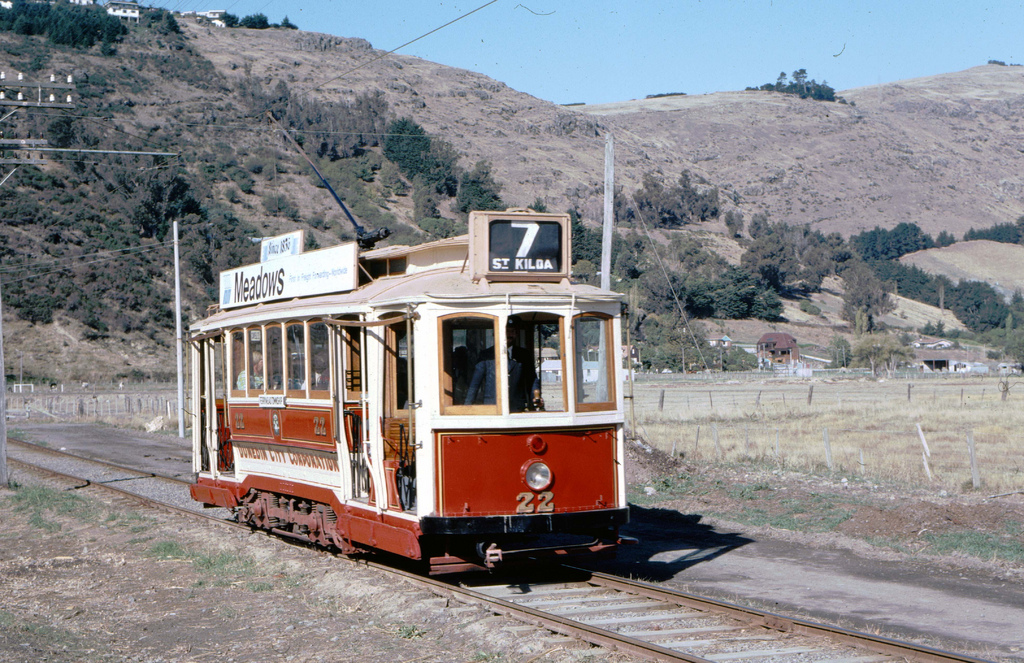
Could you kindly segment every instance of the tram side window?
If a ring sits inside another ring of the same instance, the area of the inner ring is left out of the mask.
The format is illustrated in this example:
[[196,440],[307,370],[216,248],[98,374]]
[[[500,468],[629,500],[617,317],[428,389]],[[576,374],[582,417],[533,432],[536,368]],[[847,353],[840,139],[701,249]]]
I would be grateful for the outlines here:
[[306,382],[306,354],[305,325],[301,322],[287,325],[286,332],[287,376],[289,393],[294,392],[293,396],[305,396]]
[[356,401],[362,398],[361,353],[361,343],[360,330],[349,327],[345,327],[341,332],[345,350],[344,354],[345,368],[345,399],[349,401]]
[[388,327],[386,371],[385,376],[390,389],[392,389],[393,399],[389,399],[392,411],[403,410],[407,409],[412,396],[409,392],[410,374],[410,360],[408,338],[408,332],[405,321]]
[[441,383],[442,406],[446,412],[459,413],[459,406],[486,405],[495,406],[487,409],[475,408],[471,411],[467,409],[464,413],[496,413],[496,397],[492,384],[491,393],[487,394],[485,389],[478,388],[473,397],[469,398],[469,387],[476,366],[488,361],[492,367],[496,359],[495,334],[496,319],[488,316],[444,318],[441,323],[442,349],[442,364]]
[[231,348],[230,352],[232,377],[231,384],[235,396],[244,395],[247,379],[245,356],[246,358],[244,332],[240,330],[232,332],[230,337],[231,341]]
[[573,328],[575,368],[575,389],[577,409],[582,411],[611,409],[615,407],[615,399],[613,383],[613,359],[611,337],[611,319],[594,315],[584,315],[575,318]]
[[309,348],[311,372],[311,398],[329,398],[330,374],[329,337],[327,325],[323,322],[314,322],[309,324]]
[[250,390],[262,390],[265,383],[264,368],[263,334],[261,327],[256,327],[247,329],[248,337],[248,362],[247,366],[248,382],[248,386]]
[[280,393],[284,388],[283,349],[282,328],[279,324],[267,325],[265,330],[266,338],[266,359],[267,391]]

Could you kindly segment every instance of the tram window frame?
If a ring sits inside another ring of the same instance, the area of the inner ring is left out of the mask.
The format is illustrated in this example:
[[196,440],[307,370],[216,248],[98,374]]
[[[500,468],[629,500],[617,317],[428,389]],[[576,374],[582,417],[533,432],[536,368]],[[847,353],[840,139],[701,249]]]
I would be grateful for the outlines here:
[[[344,402],[360,402],[363,397],[362,350],[363,341],[361,328],[341,325],[339,329],[339,337],[342,348],[341,358],[343,365],[338,369],[342,374],[341,388]],[[358,321],[357,316],[342,316],[340,320]]]
[[[441,341],[439,352],[440,372],[439,370],[441,411],[442,415],[500,415],[505,389],[505,384],[496,384],[495,404],[468,404],[456,402],[452,371],[454,362],[454,322],[458,320],[482,320],[491,322],[491,338],[492,354],[490,358],[497,367],[498,355],[498,317],[490,314],[460,312],[443,316],[438,319],[438,334]],[[467,386],[477,363],[487,360],[485,345],[476,361],[470,367],[467,356]]]
[[[588,412],[614,410],[617,406],[617,395],[615,381],[615,368],[616,346],[613,342],[613,326],[614,318],[606,314],[595,312],[584,312],[573,317],[573,342],[572,352],[574,373],[573,396],[576,412]],[[577,325],[585,319],[592,319],[601,321],[603,330],[602,335],[605,348],[604,366],[603,370],[606,377],[607,399],[599,401],[586,401],[580,398],[584,385],[584,369],[579,344],[581,336]]]
[[[264,393],[266,386],[266,362],[265,333],[262,325],[254,325],[246,328],[246,380],[247,391],[250,395]],[[263,366],[258,375],[253,369],[257,361]],[[260,359],[254,360],[256,351],[260,353]],[[253,347],[254,340],[258,342],[258,348]],[[260,338],[254,338],[257,332]]]
[[[265,353],[264,358],[265,375],[264,392],[270,394],[283,394],[286,383],[284,356],[284,348],[283,327],[281,323],[269,323],[264,326],[263,332]],[[272,352],[273,335],[277,335],[278,352]],[[277,369],[278,379],[280,380],[279,388],[275,388],[273,378],[275,369]]]
[[[533,347],[531,351],[538,360],[536,368],[541,397],[544,407],[539,410],[526,410],[526,412],[537,412],[560,413],[568,412],[567,358],[568,354],[566,343],[566,317],[559,314],[538,312],[517,315],[521,325],[532,327],[531,332]],[[544,347],[542,343],[538,346],[537,327],[541,325],[548,325],[557,322],[558,328],[558,345],[560,368],[560,381],[556,383],[545,383],[543,374],[544,354]],[[552,384],[561,392],[561,408],[555,409],[549,406],[549,401],[544,398],[545,386]]]
[[[242,377],[245,370],[247,353],[246,344],[246,335],[244,329],[233,329],[228,333],[230,341],[230,350],[228,354],[230,362],[228,375],[232,376],[230,383],[230,397],[246,397],[247,373]],[[240,378],[242,382],[240,389],[238,385]]]
[[[322,320],[316,319],[307,321],[307,346],[309,395],[310,399],[326,400],[330,399],[334,372],[332,368],[331,335],[330,327]],[[326,360],[326,365],[322,365],[323,373],[326,377],[326,389],[317,389],[316,371],[319,354],[314,355],[314,327],[322,326],[324,330],[324,335],[323,357],[320,361]]]
[[[407,331],[407,319],[400,314],[394,317],[394,322],[388,323],[385,327],[384,339],[385,343],[384,385],[386,408],[385,418],[391,418],[408,415],[410,403],[415,402],[415,375]],[[399,369],[401,335],[405,335],[406,371],[413,371],[412,378],[412,393],[405,394],[405,407],[399,407],[399,392],[408,388],[409,382],[407,374],[399,375]],[[383,320],[391,320],[391,315]]]
[[[286,396],[292,398],[306,398],[307,394],[308,358],[307,350],[308,346],[308,338],[304,321],[291,321],[284,324],[285,336],[284,350],[285,354]],[[293,350],[294,346],[292,332],[294,328],[299,328],[302,341],[300,353],[301,357],[300,363],[303,373],[298,379],[293,374]],[[297,379],[300,387],[293,387]]]

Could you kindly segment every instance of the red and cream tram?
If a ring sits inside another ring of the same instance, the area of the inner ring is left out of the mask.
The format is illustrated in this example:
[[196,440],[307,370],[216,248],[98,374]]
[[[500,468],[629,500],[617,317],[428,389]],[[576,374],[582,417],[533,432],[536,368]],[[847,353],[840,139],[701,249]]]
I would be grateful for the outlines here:
[[190,494],[201,503],[233,509],[240,522],[352,552],[382,550],[425,562],[432,573],[461,571],[553,556],[611,552],[619,542],[618,529],[628,518],[624,481],[620,344],[620,294],[569,281],[569,225],[567,216],[513,210],[471,214],[469,235],[412,247],[396,246],[359,252],[353,243],[302,253],[300,235],[265,240],[262,262],[221,273],[221,301],[213,314],[192,326],[190,349],[195,483]]

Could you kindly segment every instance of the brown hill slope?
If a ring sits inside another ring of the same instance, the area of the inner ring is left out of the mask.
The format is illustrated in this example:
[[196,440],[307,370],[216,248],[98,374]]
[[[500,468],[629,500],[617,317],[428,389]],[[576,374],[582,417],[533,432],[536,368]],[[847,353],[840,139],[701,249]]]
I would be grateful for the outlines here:
[[842,92],[854,105],[811,101],[771,92],[729,92],[697,96],[677,96],[595,106],[561,107],[514,90],[486,76],[396,54],[350,72],[379,54],[364,41],[293,31],[216,30],[184,23],[194,45],[229,79],[250,71],[268,84],[284,79],[295,91],[316,87],[316,93],[329,100],[380,87],[397,114],[410,116],[429,131],[455,144],[469,164],[479,159],[491,160],[507,201],[525,205],[540,197],[554,210],[576,204],[590,221],[600,218],[603,172],[603,131],[615,133],[617,182],[634,189],[645,172],[656,172],[672,180],[687,169],[721,188],[723,203],[746,213],[769,212],[771,219],[849,234],[874,226],[891,227],[902,221],[916,222],[929,234],[945,229],[955,234],[1015,219],[1024,212],[1024,145],[1016,119],[1024,108],[1024,68],[987,65],[962,72]]
[[728,92],[696,97],[678,96],[582,108],[613,130],[624,145],[638,145],[648,157],[646,164],[670,176],[687,167],[698,167],[709,179],[730,193],[742,211],[767,211],[772,218],[848,234],[876,226],[891,227],[902,221],[915,222],[928,233],[946,230],[958,235],[972,227],[979,228],[1013,220],[1024,212],[1024,142],[1018,121],[1024,106],[1024,68],[988,65],[955,73],[845,91],[840,93],[855,105],[817,102],[771,92]]
[[967,242],[960,242],[948,247],[933,249],[912,253],[902,257],[900,262],[916,266],[929,274],[944,275],[955,281],[966,280],[984,280],[994,287],[1005,296],[1009,297],[1017,290],[1024,290],[1024,247],[1017,245],[1001,243],[985,240],[976,240]]

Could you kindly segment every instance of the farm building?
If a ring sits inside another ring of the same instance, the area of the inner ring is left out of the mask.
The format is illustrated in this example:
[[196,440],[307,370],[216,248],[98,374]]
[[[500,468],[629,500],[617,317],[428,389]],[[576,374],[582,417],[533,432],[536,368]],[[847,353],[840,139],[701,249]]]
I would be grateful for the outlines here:
[[786,365],[800,362],[800,355],[796,340],[791,334],[780,332],[770,332],[761,336],[757,343],[757,354],[759,366],[763,368],[771,368],[775,365],[780,364]]

